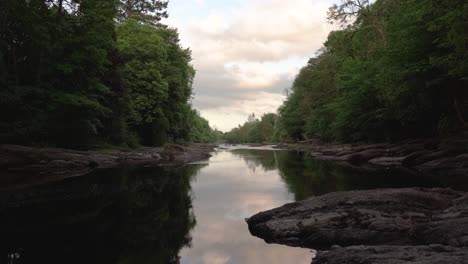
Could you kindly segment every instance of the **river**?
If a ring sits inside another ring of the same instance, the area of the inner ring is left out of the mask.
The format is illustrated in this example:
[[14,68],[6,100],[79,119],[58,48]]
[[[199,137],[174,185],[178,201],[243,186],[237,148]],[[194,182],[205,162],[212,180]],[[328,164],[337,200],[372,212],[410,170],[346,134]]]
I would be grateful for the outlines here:
[[194,264],[309,263],[314,253],[306,249],[267,244],[262,240],[250,235],[245,219],[253,214],[314,195],[337,191],[394,187],[422,187],[449,186],[466,190],[467,182],[460,183],[453,179],[443,182],[427,177],[422,177],[404,171],[376,170],[339,166],[333,163],[314,160],[299,152],[275,150],[267,148],[232,147],[215,151],[209,160],[180,167],[150,168],[124,168],[100,170],[89,175],[22,189],[3,189],[0,193],[0,263],[173,263]]

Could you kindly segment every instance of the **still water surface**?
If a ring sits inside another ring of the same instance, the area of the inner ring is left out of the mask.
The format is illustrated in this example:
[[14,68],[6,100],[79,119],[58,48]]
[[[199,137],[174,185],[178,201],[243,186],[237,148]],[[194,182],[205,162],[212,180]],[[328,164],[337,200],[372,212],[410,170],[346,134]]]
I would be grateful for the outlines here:
[[372,171],[338,166],[332,163],[314,160],[296,152],[251,149],[218,150],[210,160],[178,168],[123,168],[98,171],[90,175],[28,188],[14,189],[3,188],[0,192],[0,263],[168,263],[198,264],[309,263],[313,254],[310,250],[276,245],[269,245],[249,233],[245,219],[253,214],[314,195],[318,195],[333,191],[391,187],[434,186],[450,186],[456,189],[467,189],[467,180],[449,179],[444,182],[399,171]]

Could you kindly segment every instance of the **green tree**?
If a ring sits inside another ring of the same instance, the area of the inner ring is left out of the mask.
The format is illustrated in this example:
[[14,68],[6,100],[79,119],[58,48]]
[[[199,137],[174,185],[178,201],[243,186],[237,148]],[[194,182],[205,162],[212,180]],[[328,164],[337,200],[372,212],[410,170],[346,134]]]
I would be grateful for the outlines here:
[[128,19],[133,19],[141,23],[157,26],[161,25],[160,20],[169,16],[166,10],[168,5],[168,1],[150,0],[119,0],[119,12],[118,21],[122,23]]
[[326,140],[355,141],[384,141],[418,137],[451,137],[463,134],[467,127],[468,99],[466,90],[467,74],[466,58],[467,32],[463,29],[467,27],[466,16],[467,4],[462,1],[398,0],[378,0],[374,2],[347,0],[329,10],[329,20],[343,24],[343,29],[330,33],[323,49],[299,72],[292,86],[292,92],[279,111],[279,122],[274,135],[278,138],[299,140],[316,137]]
[[109,64],[108,54],[114,45],[113,33],[116,4],[113,0],[98,1],[94,0],[68,1],[73,9],[62,8],[63,1],[58,1],[59,5],[49,4],[45,1],[2,1],[2,18],[7,18],[2,23],[0,31],[2,36],[1,49],[1,62],[6,71],[3,75],[3,85],[1,90],[2,112],[0,129],[3,141],[19,143],[47,142],[63,146],[76,147],[92,144],[99,138],[103,123],[112,110],[106,105],[105,99],[109,94],[109,89],[102,80]]

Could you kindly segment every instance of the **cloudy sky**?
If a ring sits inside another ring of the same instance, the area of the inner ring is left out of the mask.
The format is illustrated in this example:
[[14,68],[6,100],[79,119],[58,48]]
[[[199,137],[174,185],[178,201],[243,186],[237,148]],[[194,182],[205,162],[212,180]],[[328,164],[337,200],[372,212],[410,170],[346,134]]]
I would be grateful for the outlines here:
[[284,90],[290,87],[296,73],[321,46],[332,27],[325,20],[327,8],[333,4],[334,0],[169,0],[169,13],[170,17],[166,23],[179,29],[182,46],[192,49],[193,63],[197,73],[194,83],[194,97],[193,104],[209,122],[211,126],[226,131],[246,121],[249,114],[254,113],[258,116],[267,112],[275,112],[284,99]]

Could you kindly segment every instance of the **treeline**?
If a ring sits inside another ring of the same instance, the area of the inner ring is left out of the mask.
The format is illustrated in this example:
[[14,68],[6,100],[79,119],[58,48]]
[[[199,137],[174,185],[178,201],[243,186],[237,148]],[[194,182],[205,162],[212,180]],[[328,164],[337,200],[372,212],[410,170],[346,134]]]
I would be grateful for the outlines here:
[[274,133],[276,128],[277,119],[277,115],[273,113],[264,114],[260,120],[256,118],[253,112],[248,118],[247,122],[245,122],[241,127],[241,125],[224,134],[224,140],[229,143],[261,143],[272,142],[276,141]]
[[420,137],[440,137],[455,136],[467,131],[468,103],[468,16],[468,3],[464,1],[442,0],[438,1],[426,0],[378,0],[371,4],[367,1],[345,0],[342,5],[331,7],[328,15],[331,22],[346,23],[350,20],[355,21],[344,29],[332,32],[317,56],[309,60],[308,64],[301,69],[294,82],[291,95],[279,110],[279,137],[297,140],[314,137],[326,140],[351,141],[381,141]]
[[2,0],[0,7],[0,143],[36,144],[78,148],[83,148],[106,144],[135,146],[139,144],[158,145],[168,142],[185,142],[189,141],[206,142],[214,140],[216,136],[207,123],[191,106],[192,86],[195,71],[191,65],[191,51],[180,46],[177,30],[161,24],[161,19],[167,17],[167,1],[137,0]]
[[372,3],[366,0],[346,0],[330,8],[328,15],[331,22],[345,25],[342,30],[331,32],[322,49],[300,71],[293,84],[291,93],[278,112],[279,118],[274,134],[276,140],[302,140],[310,138],[318,138],[329,141],[388,141],[423,137],[458,138],[468,138],[468,30],[468,2],[449,0],[378,0]]

